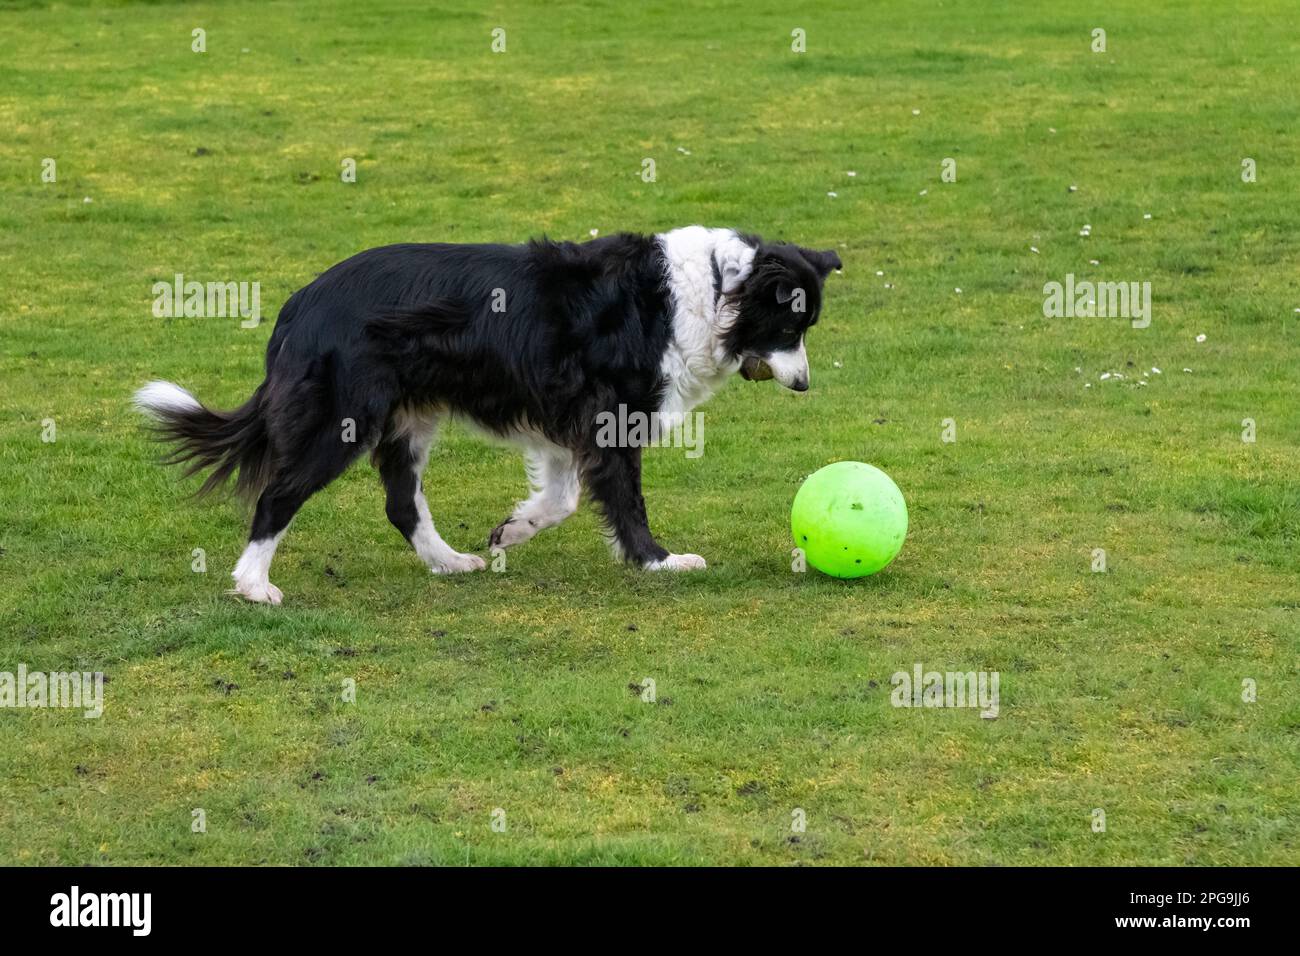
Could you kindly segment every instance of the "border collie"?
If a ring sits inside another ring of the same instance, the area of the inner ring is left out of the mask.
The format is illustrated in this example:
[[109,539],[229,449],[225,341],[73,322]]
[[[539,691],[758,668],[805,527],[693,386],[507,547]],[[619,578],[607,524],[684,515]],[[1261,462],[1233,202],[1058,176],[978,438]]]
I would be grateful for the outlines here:
[[599,505],[615,555],[644,569],[701,570],[706,563],[699,555],[670,553],[651,536],[641,486],[641,446],[609,447],[595,439],[601,412],[638,412],[668,428],[713,394],[734,371],[803,392],[810,385],[804,335],[819,317],[823,281],[842,264],[834,251],[816,251],[719,228],[692,226],[650,236],[624,233],[582,243],[535,241],[523,245],[403,244],[370,249],[332,267],[286,300],[267,346],[265,380],[245,403],[232,411],[212,411],[179,386],[155,380],[136,392],[136,405],[155,419],[159,438],[174,445],[167,463],[188,463],[187,476],[211,468],[200,494],[234,477],[236,492],[256,502],[249,542],[234,570],[235,592],[252,601],[280,604],[283,593],[267,577],[276,547],[302,504],[368,450],[386,488],[386,515],[434,573],[483,570],[484,558],[452,549],[437,532],[423,492],[422,477],[439,421],[453,415],[522,446],[532,493],[490,534],[489,547],[515,546],[575,513],[581,488]]

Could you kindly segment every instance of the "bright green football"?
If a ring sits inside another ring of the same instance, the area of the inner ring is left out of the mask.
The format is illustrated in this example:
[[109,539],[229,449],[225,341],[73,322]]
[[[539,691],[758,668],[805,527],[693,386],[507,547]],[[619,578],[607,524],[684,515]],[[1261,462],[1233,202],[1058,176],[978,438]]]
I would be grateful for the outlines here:
[[886,567],[901,550],[908,527],[907,507],[902,494],[892,479],[878,468],[861,462],[843,461],[823,467],[807,478],[797,492],[792,506],[791,525],[795,545],[803,551],[808,563],[828,575],[839,578],[856,578],[872,574]]

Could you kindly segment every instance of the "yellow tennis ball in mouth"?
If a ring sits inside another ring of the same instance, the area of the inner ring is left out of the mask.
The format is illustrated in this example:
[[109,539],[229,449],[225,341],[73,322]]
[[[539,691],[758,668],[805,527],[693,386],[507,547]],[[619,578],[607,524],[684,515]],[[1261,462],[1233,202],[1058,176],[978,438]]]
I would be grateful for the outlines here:
[[862,462],[842,461],[823,467],[806,479],[797,492],[791,509],[791,527],[795,545],[802,550],[808,563],[828,575],[846,580],[876,573],[891,563],[901,550],[908,528],[908,512],[903,495],[893,480],[880,469]]

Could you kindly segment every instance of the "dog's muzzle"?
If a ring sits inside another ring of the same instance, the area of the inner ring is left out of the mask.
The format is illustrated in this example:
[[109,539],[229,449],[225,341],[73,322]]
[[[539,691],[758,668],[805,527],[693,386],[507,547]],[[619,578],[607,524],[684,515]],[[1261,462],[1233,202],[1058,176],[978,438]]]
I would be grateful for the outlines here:
[[772,379],[774,375],[769,365],[761,359],[751,356],[747,356],[742,361],[740,371],[741,377],[748,381],[763,381]]

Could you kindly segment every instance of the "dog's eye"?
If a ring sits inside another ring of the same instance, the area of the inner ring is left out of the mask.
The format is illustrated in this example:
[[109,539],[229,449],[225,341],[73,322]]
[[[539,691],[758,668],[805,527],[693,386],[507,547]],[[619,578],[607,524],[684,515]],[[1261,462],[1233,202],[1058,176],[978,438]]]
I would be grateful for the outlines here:
[[798,329],[788,327],[781,330],[781,334],[789,336],[793,336],[798,334]]

